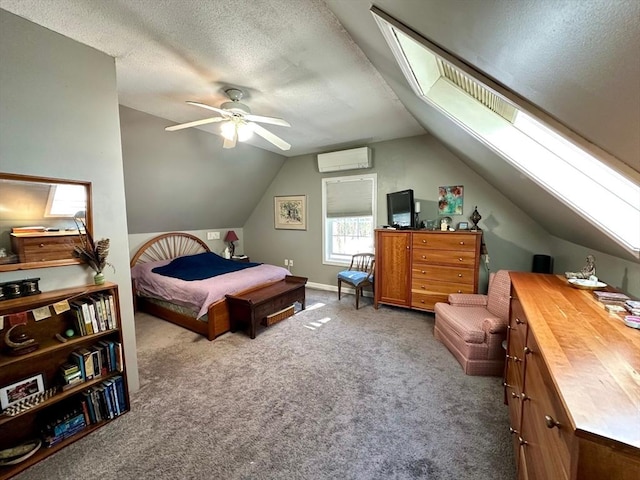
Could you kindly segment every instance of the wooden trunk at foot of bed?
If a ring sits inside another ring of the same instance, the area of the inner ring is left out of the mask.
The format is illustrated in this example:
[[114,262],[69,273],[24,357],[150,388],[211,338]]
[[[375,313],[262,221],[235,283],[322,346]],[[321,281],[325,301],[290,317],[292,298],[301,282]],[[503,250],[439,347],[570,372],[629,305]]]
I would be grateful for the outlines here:
[[202,321],[195,318],[189,317],[149,301],[142,297],[137,297],[136,302],[137,309],[141,311],[161,318],[205,336],[208,340],[212,340],[230,330],[229,312],[226,300],[221,300],[210,305],[208,309],[208,321]]

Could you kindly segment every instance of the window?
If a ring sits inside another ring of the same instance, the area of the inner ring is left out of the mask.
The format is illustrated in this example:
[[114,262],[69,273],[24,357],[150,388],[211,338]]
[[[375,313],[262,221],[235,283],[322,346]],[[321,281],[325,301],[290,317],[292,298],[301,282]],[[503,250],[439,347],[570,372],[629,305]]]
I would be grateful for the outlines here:
[[374,224],[376,216],[377,174],[366,175],[326,178],[322,179],[323,225],[323,264],[341,265],[350,264],[351,256],[356,253],[374,252]]
[[609,165],[620,165],[619,160],[588,147],[589,143],[573,134],[575,141],[569,139],[568,129],[542,113],[534,106],[505,89],[431,42],[421,37],[381,11],[372,6],[375,18],[408,82],[419,98],[437,109],[576,212],[636,257],[640,259],[640,186]]
[[[45,213],[45,217],[73,217],[76,213],[83,212],[86,208],[86,189],[84,185],[63,184],[51,185]],[[86,215],[83,213],[83,217]]]

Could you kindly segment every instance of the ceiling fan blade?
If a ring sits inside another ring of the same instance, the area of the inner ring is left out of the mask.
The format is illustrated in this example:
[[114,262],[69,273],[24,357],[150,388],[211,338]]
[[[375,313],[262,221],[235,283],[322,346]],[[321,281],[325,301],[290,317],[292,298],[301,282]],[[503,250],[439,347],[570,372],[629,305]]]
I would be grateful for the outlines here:
[[234,129],[234,133],[232,139],[230,139],[230,140],[225,137],[224,136],[223,147],[225,149],[230,149],[235,147],[237,142],[238,135],[237,134],[237,129]]
[[211,106],[202,103],[190,101],[187,101],[186,103],[213,111],[225,116],[229,116],[229,112],[226,110]]
[[209,118],[190,122],[171,126],[165,128],[166,131],[174,131],[187,128],[206,124],[219,122],[225,119],[221,117],[213,117]]
[[281,126],[290,127],[291,125],[285,120],[279,118],[262,116],[250,114],[243,115],[244,119],[256,122],[264,123]]
[[250,123],[255,133],[276,146],[282,150],[289,150],[292,146],[268,130],[255,123]]

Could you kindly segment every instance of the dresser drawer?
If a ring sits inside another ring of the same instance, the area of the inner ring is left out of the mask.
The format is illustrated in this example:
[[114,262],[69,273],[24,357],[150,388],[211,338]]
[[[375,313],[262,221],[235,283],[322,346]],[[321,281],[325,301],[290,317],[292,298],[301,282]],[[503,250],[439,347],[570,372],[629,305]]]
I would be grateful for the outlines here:
[[462,284],[442,282],[424,281],[421,279],[412,278],[412,293],[422,293],[434,295],[444,295],[444,301],[448,301],[448,294],[453,293],[462,293],[466,294],[470,293],[474,293],[474,284]]
[[475,265],[475,250],[454,251],[450,250],[430,250],[423,248],[413,248],[412,257],[414,263],[423,264],[427,263],[432,264],[457,265],[467,266],[473,268]]
[[522,424],[523,440],[527,442],[524,449],[527,458],[527,467],[530,471],[530,478],[540,478],[569,479],[571,470],[571,455],[575,439],[572,426],[561,401],[533,336],[531,334],[527,340],[530,353],[525,356],[526,370],[525,383],[523,392],[524,396],[522,408]]
[[411,307],[416,309],[420,309],[424,310],[433,311],[436,303],[441,302],[447,302],[448,294],[430,294],[419,292],[412,292],[411,299]]
[[425,248],[433,249],[468,251],[475,252],[476,246],[477,236],[475,235],[448,233],[414,233],[412,244],[414,248],[427,247]]
[[12,248],[19,257],[19,261],[24,263],[68,259],[74,258],[73,251],[75,246],[80,244],[80,240],[78,235],[65,235],[63,236],[48,236],[26,237],[12,237]]
[[474,285],[475,279],[474,270],[470,268],[456,267],[449,267],[435,266],[427,264],[416,264],[413,265],[412,272],[412,278],[415,280],[421,279],[442,282],[467,284]]

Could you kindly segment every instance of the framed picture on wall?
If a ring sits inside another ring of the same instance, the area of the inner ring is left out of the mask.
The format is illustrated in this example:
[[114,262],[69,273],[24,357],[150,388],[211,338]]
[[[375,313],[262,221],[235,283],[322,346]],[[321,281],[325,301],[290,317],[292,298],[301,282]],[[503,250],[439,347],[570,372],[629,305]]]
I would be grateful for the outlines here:
[[438,205],[438,212],[440,216],[463,215],[463,196],[464,186],[439,186]]
[[307,200],[305,195],[296,195],[292,196],[274,196],[275,229],[306,230],[307,217],[306,210],[307,206],[306,204]]

